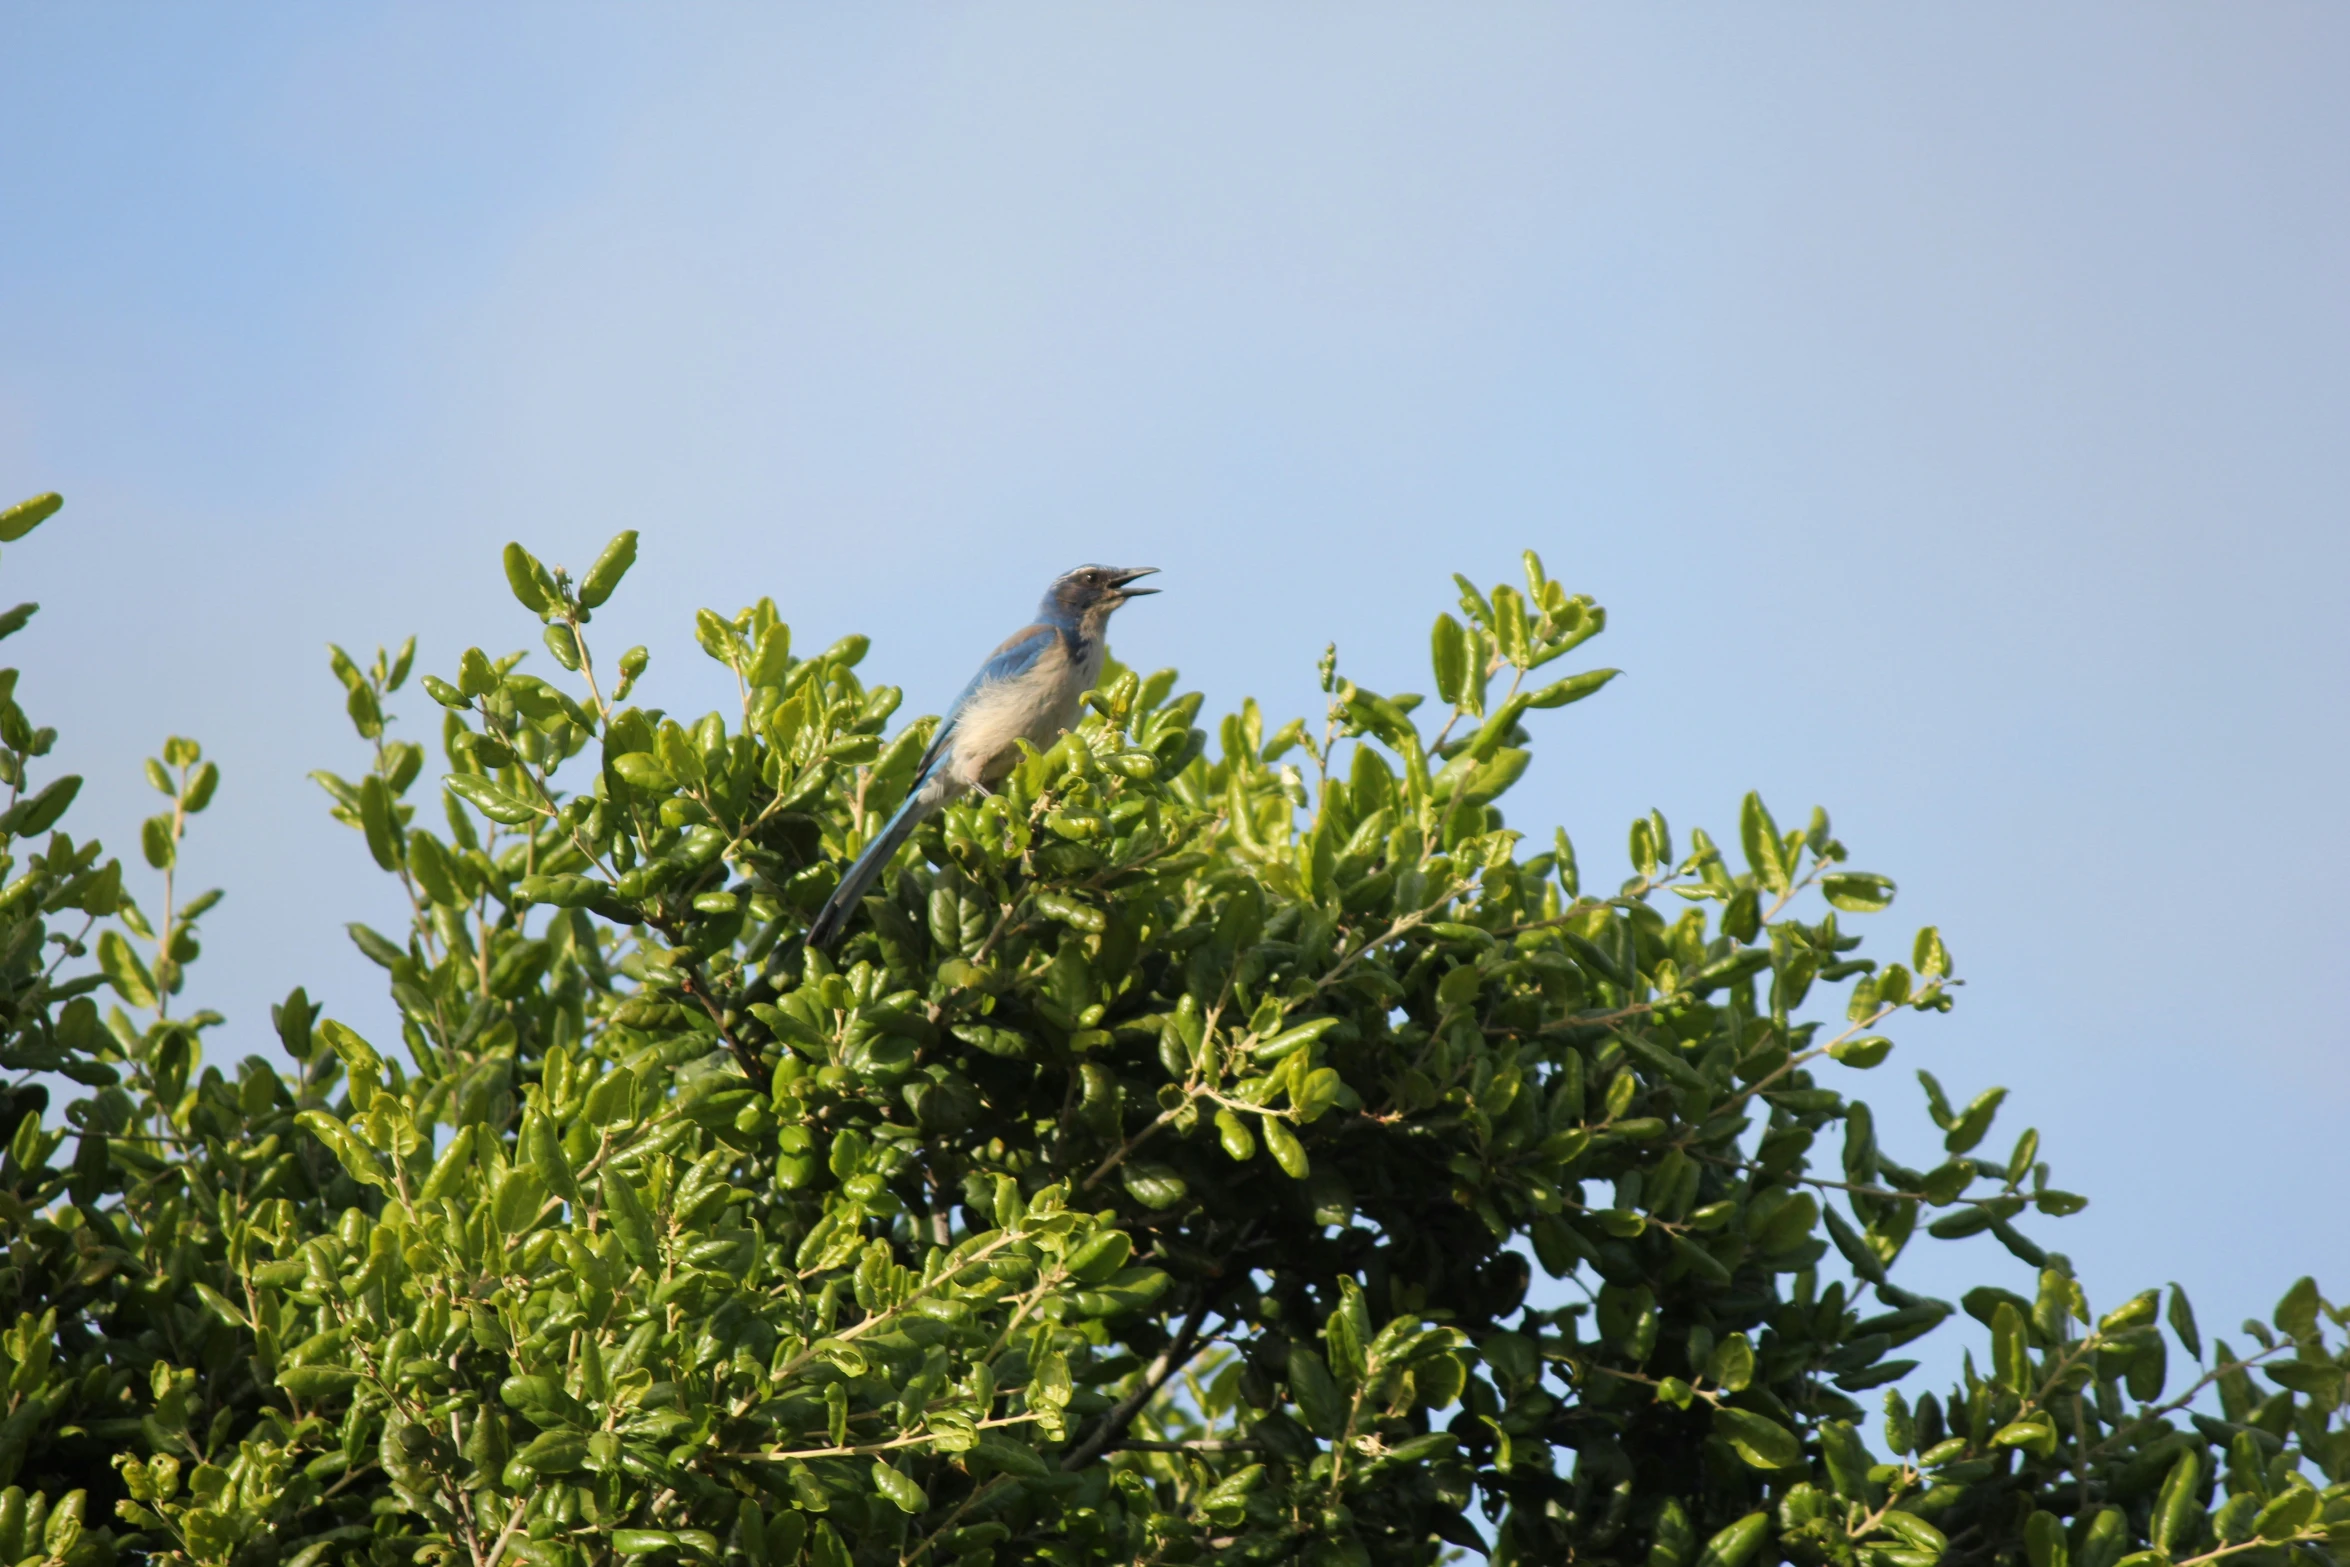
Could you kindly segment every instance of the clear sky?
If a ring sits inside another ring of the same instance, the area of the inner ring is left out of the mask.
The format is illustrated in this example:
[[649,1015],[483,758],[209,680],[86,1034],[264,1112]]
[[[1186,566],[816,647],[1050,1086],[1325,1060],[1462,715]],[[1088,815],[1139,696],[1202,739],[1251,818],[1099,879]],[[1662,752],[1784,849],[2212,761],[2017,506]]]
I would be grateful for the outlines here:
[[[1528,545],[1614,617],[1593,658],[1629,671],[1598,700],[1549,716],[1514,821],[1569,825],[1595,878],[1623,875],[1624,823],[1650,806],[1728,838],[1748,786],[1791,819],[1824,802],[1859,863],[1902,884],[1885,937],[1938,922],[1969,981],[1956,1014],[1910,1024],[1869,1090],[1894,1150],[1930,1163],[1912,1070],[2016,1090],[1994,1142],[2031,1123],[2086,1214],[2034,1228],[2076,1258],[2101,1301],[2177,1276],[2216,1324],[2268,1306],[2301,1271],[2350,1296],[2343,940],[2350,472],[2350,11],[2329,5],[1628,6],[67,6],[0,2],[0,491],[64,490],[69,510],[0,563],[0,590],[46,606],[10,653],[28,705],[91,780],[76,815],[128,852],[149,801],[136,766],[170,732],[200,736],[226,777],[187,854],[192,878],[229,880],[190,997],[230,1013],[229,1051],[263,1048],[269,1002],[299,981],[360,1026],[388,1028],[379,975],[343,943],[341,920],[394,921],[389,889],[302,774],[359,762],[322,649],[421,637],[423,668],[536,641],[495,566],[509,536],[578,568],[621,526],[643,530],[643,563],[598,628],[656,651],[648,689],[674,710],[716,703],[689,638],[691,609],[774,595],[806,644],[871,631],[870,672],[934,712],[1058,569],[1085,559],[1164,566],[1164,595],[1123,612],[1117,650],[1231,700],[1304,711],[1325,640],[1372,687],[1424,689],[1425,632],[1456,569],[1497,581]],[[2012,1265],[1981,1239],[1918,1271],[1929,1285]]]

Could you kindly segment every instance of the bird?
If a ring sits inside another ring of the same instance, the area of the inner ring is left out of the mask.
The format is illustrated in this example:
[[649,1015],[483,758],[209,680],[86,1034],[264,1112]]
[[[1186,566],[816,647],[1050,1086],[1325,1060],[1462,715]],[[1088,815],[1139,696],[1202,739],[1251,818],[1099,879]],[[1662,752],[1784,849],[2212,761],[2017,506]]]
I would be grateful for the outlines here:
[[986,792],[1018,762],[1020,739],[1044,750],[1075,721],[1084,692],[1098,680],[1105,656],[1104,632],[1111,613],[1131,599],[1160,591],[1131,585],[1159,568],[1117,568],[1086,564],[1060,575],[1047,589],[1033,623],[1014,633],[992,653],[952,705],[917,766],[915,780],[903,804],[855,860],[809,927],[806,944],[821,951],[838,943],[861,900],[914,830],[951,800],[970,791]]

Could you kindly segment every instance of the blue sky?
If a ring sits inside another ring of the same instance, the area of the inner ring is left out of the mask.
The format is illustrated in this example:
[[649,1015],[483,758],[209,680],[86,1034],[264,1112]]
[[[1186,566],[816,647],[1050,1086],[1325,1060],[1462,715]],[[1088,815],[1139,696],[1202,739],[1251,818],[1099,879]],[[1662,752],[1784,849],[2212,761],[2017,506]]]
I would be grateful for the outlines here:
[[[1823,802],[1860,863],[1901,881],[1886,939],[1939,923],[1970,981],[1955,1015],[1912,1024],[1869,1089],[1896,1150],[1927,1148],[1911,1070],[2014,1090],[1995,1142],[2031,1123],[2086,1214],[2038,1229],[2077,1259],[2100,1300],[2176,1276],[2219,1324],[2265,1307],[2304,1270],[2341,1299],[2350,1079],[2342,985],[2350,374],[2350,13],[2328,6],[871,8],[353,5],[200,10],[0,3],[11,110],[0,153],[0,490],[64,490],[70,509],[0,563],[0,588],[46,607],[16,644],[28,703],[91,782],[77,815],[127,849],[147,801],[136,764],[173,731],[202,737],[226,779],[188,854],[191,877],[229,879],[194,989],[233,1018],[227,1049],[262,1048],[268,1002],[299,981],[362,1027],[389,1015],[341,920],[392,922],[393,900],[303,772],[358,763],[321,646],[421,639],[423,668],[535,639],[495,568],[507,537],[579,567],[621,526],[643,530],[643,564],[599,627],[655,649],[649,688],[677,710],[718,700],[690,642],[691,609],[774,594],[805,644],[872,631],[871,671],[935,711],[1059,568],[1083,559],[1160,564],[1166,592],[1121,616],[1120,654],[1179,667],[1214,700],[1304,711],[1325,640],[1374,688],[1424,688],[1425,631],[1456,569],[1497,581],[1528,545],[1614,616],[1594,659],[1629,671],[1598,700],[1550,716],[1513,820],[1574,831],[1594,872],[1621,875],[1625,822],[1651,806],[1727,837],[1749,786],[1789,819]],[[1930,1286],[2010,1266],[1982,1239],[1917,1259]]]

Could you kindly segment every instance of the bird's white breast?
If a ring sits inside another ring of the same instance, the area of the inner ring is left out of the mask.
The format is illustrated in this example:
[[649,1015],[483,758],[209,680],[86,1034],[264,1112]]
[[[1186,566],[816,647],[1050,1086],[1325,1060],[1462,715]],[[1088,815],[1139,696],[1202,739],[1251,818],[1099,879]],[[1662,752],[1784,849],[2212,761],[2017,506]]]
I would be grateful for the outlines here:
[[1083,692],[1098,677],[1101,660],[1099,640],[1089,641],[1088,656],[1072,658],[1066,640],[1055,636],[1025,672],[989,683],[973,693],[955,720],[952,768],[956,781],[964,788],[990,784],[1005,774],[1017,760],[1017,740],[1024,738],[1039,749],[1049,748],[1074,721]]

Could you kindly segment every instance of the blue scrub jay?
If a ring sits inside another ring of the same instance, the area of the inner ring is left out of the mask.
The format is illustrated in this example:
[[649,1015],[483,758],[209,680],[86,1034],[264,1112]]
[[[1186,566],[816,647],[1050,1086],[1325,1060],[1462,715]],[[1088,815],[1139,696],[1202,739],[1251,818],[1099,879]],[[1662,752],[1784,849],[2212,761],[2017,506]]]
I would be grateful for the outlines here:
[[1016,764],[1020,738],[1044,750],[1074,723],[1083,694],[1098,680],[1105,655],[1104,633],[1109,615],[1128,599],[1159,591],[1130,585],[1157,568],[1110,568],[1088,564],[1062,575],[1047,590],[1034,623],[1015,633],[994,652],[955,701],[919,764],[913,785],[903,805],[855,861],[809,927],[807,945],[822,949],[837,943],[852,912],[915,828],[954,798],[973,789],[984,792]]

